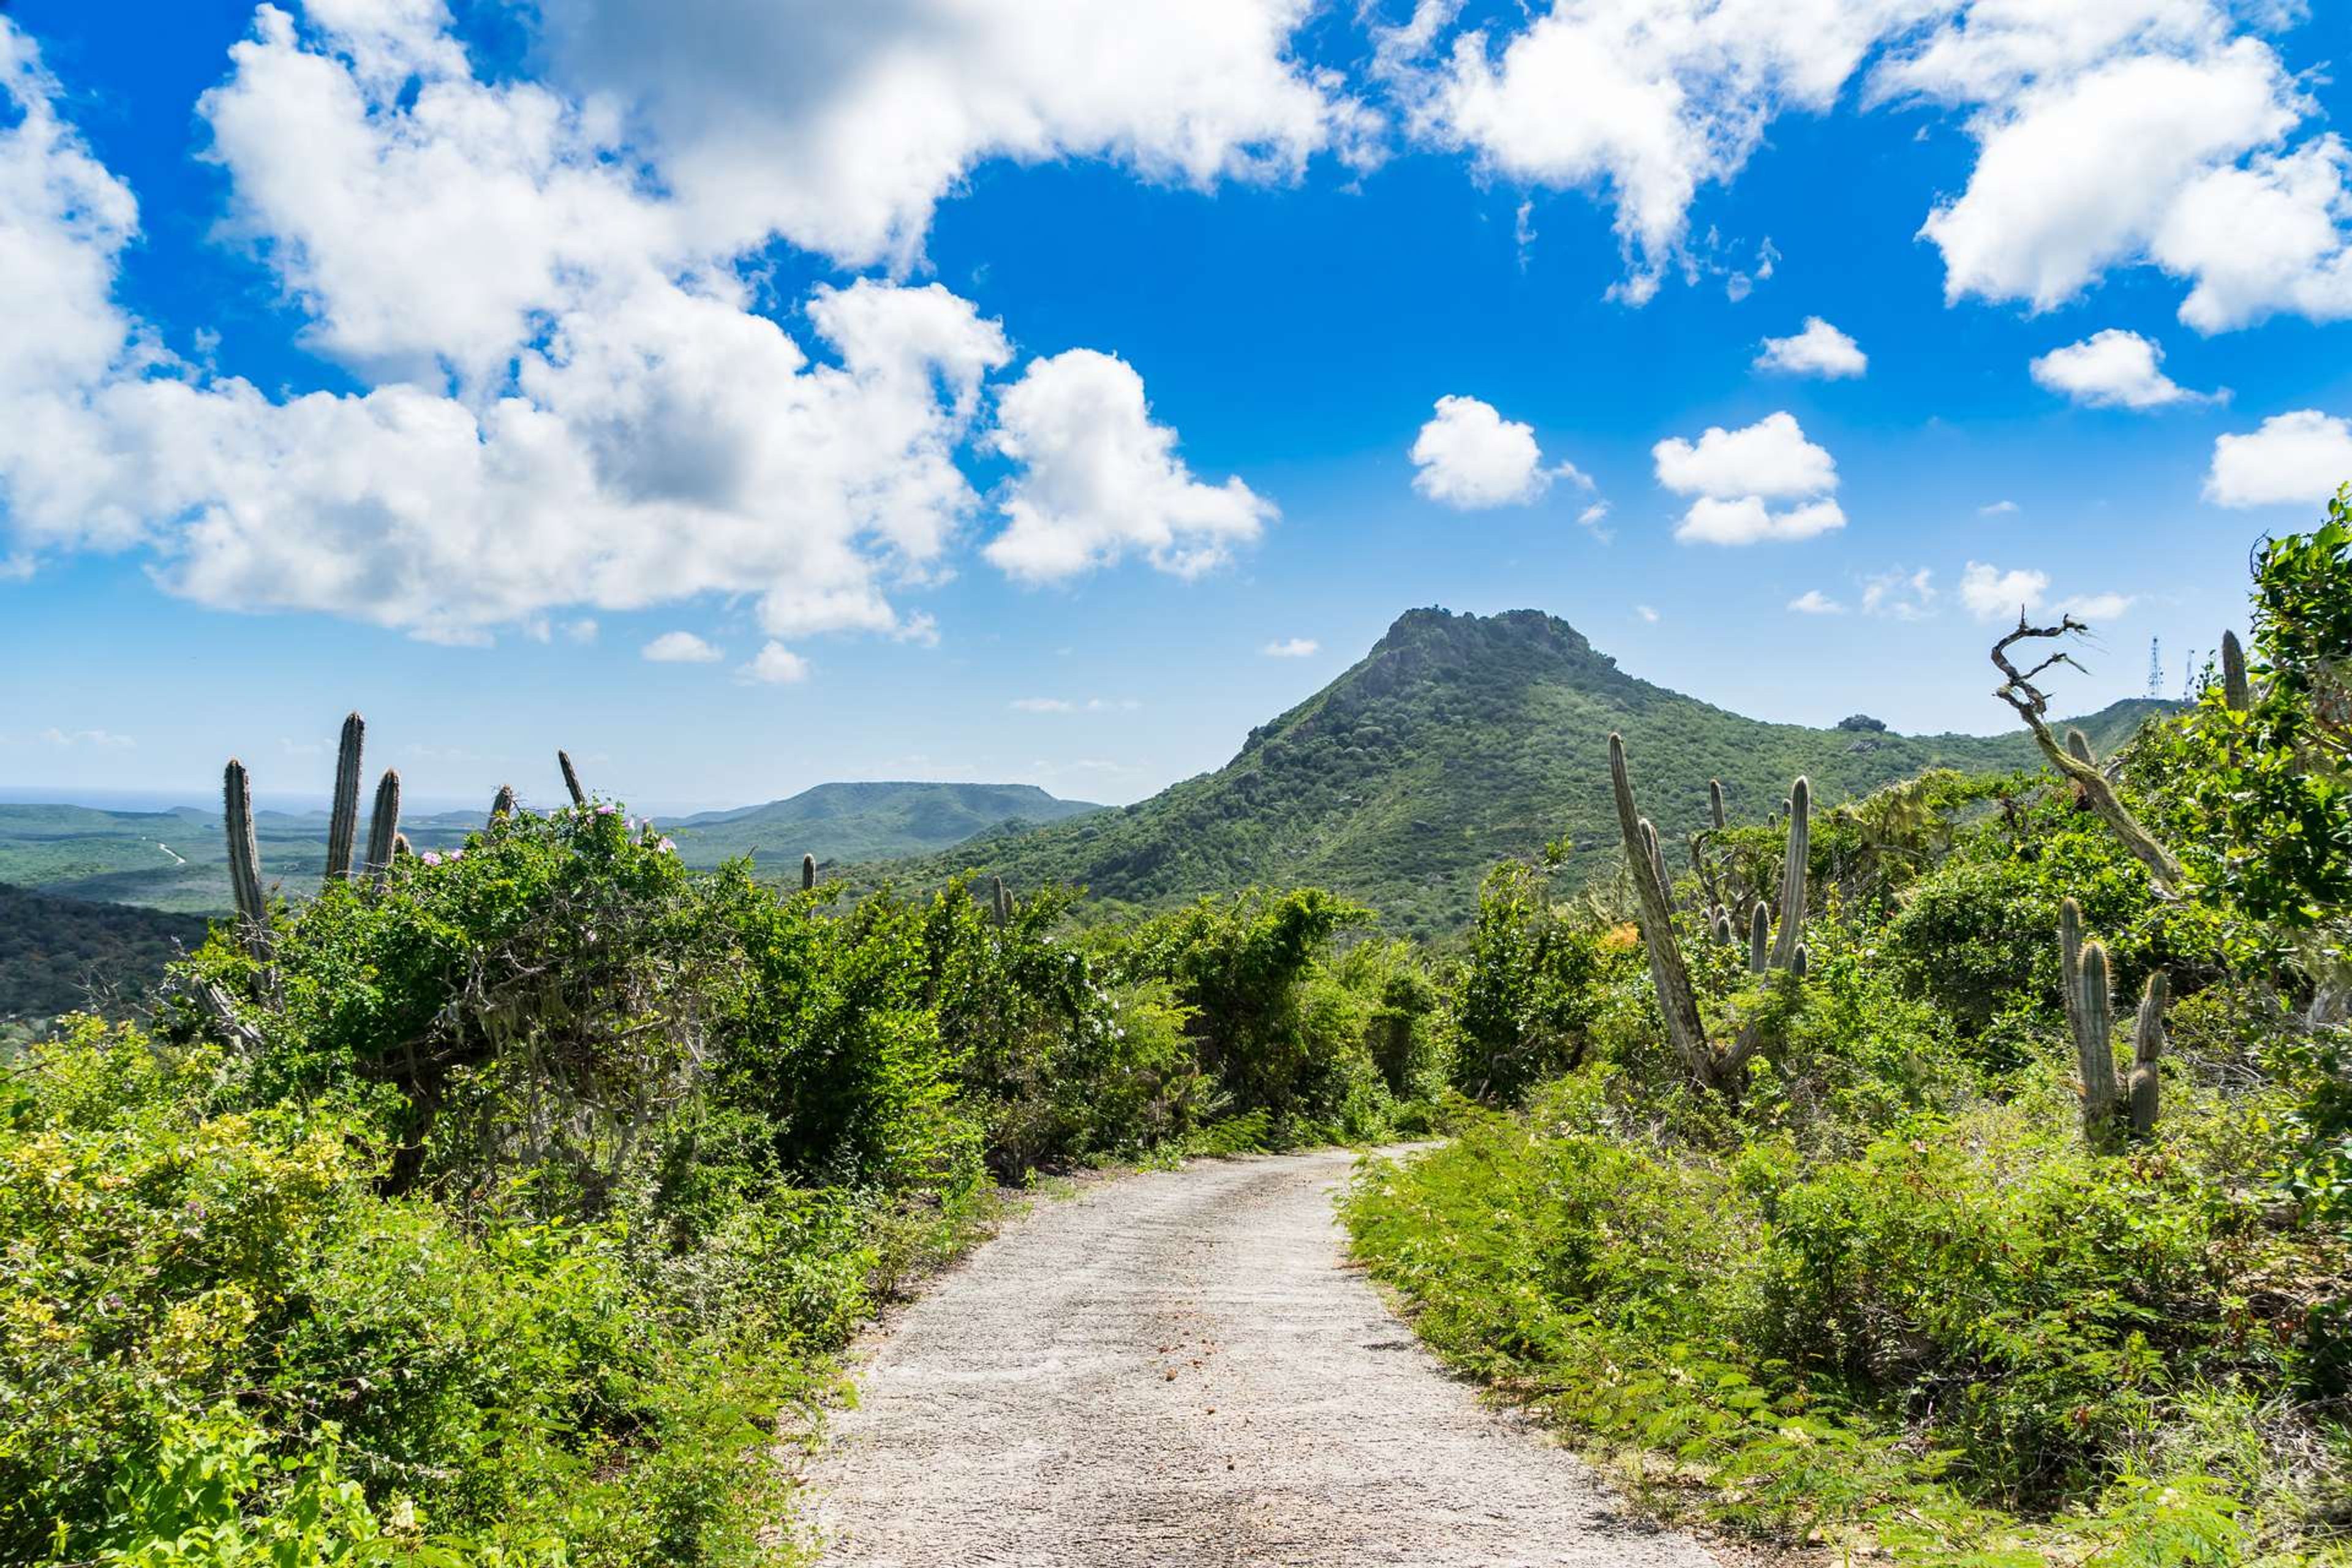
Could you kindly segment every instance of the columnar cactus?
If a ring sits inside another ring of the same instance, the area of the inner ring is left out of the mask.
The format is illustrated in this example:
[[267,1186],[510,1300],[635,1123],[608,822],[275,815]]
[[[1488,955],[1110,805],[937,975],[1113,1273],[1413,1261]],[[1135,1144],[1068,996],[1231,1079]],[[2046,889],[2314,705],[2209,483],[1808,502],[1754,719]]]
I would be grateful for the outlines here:
[[1725,828],[1727,822],[1724,790],[1719,779],[1711,779],[1709,783],[1710,815],[1713,827],[1719,830]]
[[2224,631],[2221,646],[2224,703],[2233,712],[2245,712],[2251,705],[2251,689],[2242,646],[2233,631]]
[[490,810],[490,821],[493,826],[502,816],[513,816],[518,812],[518,798],[511,785],[502,784],[495,795]]
[[325,867],[325,879],[330,884],[348,878],[356,837],[364,722],[358,711],[352,711],[343,721],[339,748]]
[[1710,937],[1719,945],[1729,947],[1734,942],[1735,935],[1728,910],[1717,904],[1711,912]]
[[269,929],[266,899],[262,886],[247,772],[240,761],[232,758],[226,766],[224,779],[224,821],[231,889],[240,924],[249,949],[258,957],[267,952]]
[[2062,904],[2060,925],[2062,982],[2067,1018],[2075,1047],[2084,1137],[2095,1150],[2111,1148],[2117,1119],[2125,1118],[2134,1139],[2152,1137],[2159,1110],[2158,1063],[2166,1040],[2164,1016],[2168,999],[2168,980],[2161,970],[2148,976],[2139,1005],[2134,1029],[2134,1059],[2127,1071],[2119,1072],[2111,1044],[2114,1023],[2109,958],[2101,942],[2083,941],[2079,906],[2071,898]]
[[815,884],[816,871],[816,864],[813,854],[804,854],[802,864],[802,889],[804,892],[813,889]]
[[2093,941],[2084,942],[2073,983],[2075,990],[2075,1040],[2084,1131],[2095,1144],[2103,1141],[2117,1107],[2118,1089],[2112,1052],[2112,995],[2108,956],[2102,943]]
[[2168,982],[2163,971],[2149,975],[2135,1023],[2135,1061],[2127,1080],[2130,1128],[2135,1138],[2144,1140],[2153,1136],[2158,1114],[2159,1086],[2158,1063],[2166,1042],[2164,1015],[2168,997]]
[[590,803],[568,752],[560,749],[558,754],[559,764],[563,780],[573,805],[578,807],[584,807]]
[[1810,859],[1810,784],[1801,775],[1792,784],[1779,925],[1771,955],[1771,967],[1781,969],[1792,968],[1802,937],[1806,911]]
[[382,775],[374,795],[364,868],[375,886],[382,887],[386,880],[395,855],[402,785],[396,770],[388,770]]
[[[1746,1062],[1763,1042],[1759,1025],[1743,1026],[1729,1043],[1719,1046],[1707,1037],[1685,962],[1673,929],[1671,895],[1654,850],[1654,829],[1640,815],[1633,794],[1622,736],[1610,737],[1610,761],[1613,799],[1635,893],[1637,919],[1669,1043],[1697,1081],[1729,1097],[1737,1094]],[[1790,868],[1783,874],[1783,931],[1765,960],[1770,968],[1791,969],[1798,961],[1804,905],[1810,787],[1801,777],[1792,788]],[[1749,931],[1751,960],[1764,942],[1752,915]]]
[[992,922],[1001,928],[1010,923],[1013,910],[1012,899],[1001,876],[992,878],[992,889],[991,908]]
[[1769,960],[1769,914],[1768,905],[1759,899],[1753,907],[1750,917],[1748,939],[1748,965],[1751,973],[1761,975],[1767,972]]

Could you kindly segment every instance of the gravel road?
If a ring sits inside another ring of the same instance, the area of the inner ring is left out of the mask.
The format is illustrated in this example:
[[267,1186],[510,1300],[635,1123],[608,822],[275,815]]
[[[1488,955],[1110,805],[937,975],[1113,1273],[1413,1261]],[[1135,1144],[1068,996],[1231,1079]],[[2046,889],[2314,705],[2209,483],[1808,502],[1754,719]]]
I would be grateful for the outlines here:
[[1697,1545],[1629,1516],[1594,1473],[1511,1415],[1489,1409],[1440,1368],[1344,1257],[1330,1200],[1353,1163],[1344,1152],[1217,1162],[1106,1182],[1070,1200],[1043,1202],[898,1317],[861,1373],[859,1407],[839,1415],[805,1479],[829,1563],[866,1565],[999,1564],[1025,1568],[1265,1564],[1621,1565],[1624,1568],[1713,1568]]

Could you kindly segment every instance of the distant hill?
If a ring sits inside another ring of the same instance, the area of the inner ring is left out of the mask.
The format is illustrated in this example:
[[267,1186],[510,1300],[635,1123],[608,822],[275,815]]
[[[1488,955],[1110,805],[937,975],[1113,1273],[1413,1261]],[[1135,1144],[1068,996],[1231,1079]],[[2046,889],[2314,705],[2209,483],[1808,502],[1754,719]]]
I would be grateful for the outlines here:
[[[899,880],[931,880],[966,866],[1003,875],[1018,888],[1050,879],[1085,884],[1096,896],[1153,905],[1255,882],[1321,884],[1371,903],[1393,930],[1425,935],[1457,928],[1474,909],[1477,882],[1494,861],[1568,836],[1575,860],[1596,866],[1618,847],[1606,771],[1606,735],[1623,731],[1645,809],[1675,843],[1703,824],[1710,777],[1723,780],[1735,816],[1753,822],[1778,809],[1794,775],[1806,773],[1825,805],[1940,764],[1979,771],[2038,765],[2026,735],[1903,737],[1858,714],[1827,730],[1749,720],[1630,676],[1565,622],[1531,609],[1483,617],[1423,608],[1402,616],[1364,658],[1313,697],[1254,731],[1230,763],[1128,807],[1025,832],[996,834],[926,859],[873,869]],[[2075,721],[2105,753],[2168,704],[2140,699]]]
[[135,1001],[162,976],[164,964],[184,949],[192,949],[205,939],[207,923],[202,919],[115,904],[87,902],[0,883],[0,1020],[48,1017],[120,997]]
[[[826,862],[908,856],[941,849],[985,830],[1055,822],[1102,807],[1058,799],[1032,785],[908,783],[822,784],[784,801],[688,817],[669,826],[689,865],[712,866],[740,854],[755,853],[765,868],[782,877],[808,852]],[[230,903],[221,817],[217,806],[147,812],[108,810],[74,805],[0,804],[0,880],[73,898],[196,913],[221,913]],[[265,879],[299,893],[315,886],[323,872],[328,814],[258,811],[255,825]],[[456,847],[487,818],[485,810],[403,815],[401,827],[417,849]]]
[[828,783],[767,805],[687,816],[667,828],[689,864],[713,864],[739,855],[752,854],[763,870],[796,866],[803,854],[814,854],[820,862],[891,858],[946,848],[983,832],[1050,824],[1105,809],[1096,804],[1062,800],[1034,785],[903,782]]

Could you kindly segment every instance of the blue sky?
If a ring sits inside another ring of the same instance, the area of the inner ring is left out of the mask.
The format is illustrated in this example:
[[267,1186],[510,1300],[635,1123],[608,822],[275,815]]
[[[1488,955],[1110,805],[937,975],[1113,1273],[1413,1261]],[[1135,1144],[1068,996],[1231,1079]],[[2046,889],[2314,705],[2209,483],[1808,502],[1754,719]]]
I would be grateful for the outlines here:
[[323,791],[336,720],[353,705],[422,798],[552,794],[559,743],[604,788],[658,808],[772,798],[832,777],[1003,778],[1122,802],[1224,761],[1248,730],[1344,669],[1407,606],[1556,612],[1635,673],[1744,713],[1820,724],[1862,710],[1908,730],[2000,728],[1983,648],[2020,600],[2094,621],[2101,647],[2063,698],[2085,710],[2145,688],[2149,638],[2164,639],[2167,687],[2242,614],[2249,545],[2305,521],[2352,465],[2352,163],[2337,135],[2342,15],[2209,0],[1592,0],[1560,7],[1201,0],[677,4],[17,0],[0,23],[0,784],[200,793],[233,751],[275,792]]

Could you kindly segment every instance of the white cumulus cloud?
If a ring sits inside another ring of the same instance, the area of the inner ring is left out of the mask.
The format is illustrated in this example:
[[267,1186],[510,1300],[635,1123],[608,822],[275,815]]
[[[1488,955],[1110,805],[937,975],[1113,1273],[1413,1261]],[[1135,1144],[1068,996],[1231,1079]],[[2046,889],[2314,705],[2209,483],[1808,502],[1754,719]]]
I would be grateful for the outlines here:
[[1141,377],[1120,358],[1089,350],[1074,350],[1030,363],[1021,378],[1000,395],[992,444],[1021,468],[998,503],[1007,526],[984,548],[987,558],[1013,576],[1035,583],[1068,578],[1139,552],[1158,570],[1190,578],[1224,563],[1235,549],[1254,542],[1278,510],[1235,477],[1215,486],[1197,480],[1175,452],[1176,431],[1151,420]]
[[1852,337],[1817,315],[1807,318],[1801,331],[1789,337],[1763,339],[1762,349],[1754,363],[1758,369],[1831,379],[1860,377],[1867,371],[1867,358]]
[[1844,614],[1845,606],[1817,589],[1808,591],[1789,602],[1786,607],[1790,611],[1806,615],[1822,616]]
[[778,641],[767,641],[755,658],[737,668],[739,678],[748,682],[765,684],[790,684],[803,680],[809,672],[809,666],[803,658]]
[[2216,441],[2203,491],[2206,499],[2223,507],[2241,508],[2276,504],[2319,504],[2334,494],[2338,487],[2352,479],[2352,421],[2312,410],[2301,410],[2267,418],[2254,432],[2221,435]]
[[2164,353],[2156,342],[2126,330],[2106,329],[2083,341],[2054,350],[2031,361],[2030,373],[2037,384],[2084,405],[2147,410],[2184,402],[2203,401],[2207,395],[2181,387],[2159,369]]
[[721,247],[754,243],[769,229],[851,266],[914,261],[936,205],[983,162],[1104,158],[1151,178],[1207,189],[1221,180],[1286,181],[1326,148],[1354,158],[1375,126],[1368,110],[1292,53],[1293,37],[1313,9],[1308,0],[900,0],[850,5],[835,0],[545,0],[538,7],[559,76],[590,100],[620,103],[650,126],[666,175],[691,229]]
[[1966,565],[1958,589],[1962,605],[1979,621],[1996,621],[2037,609],[2044,603],[2051,580],[2045,573],[2028,569],[2003,570],[1990,564],[1971,561]]
[[1260,651],[1267,657],[1292,658],[1310,657],[1319,651],[1319,643],[1315,639],[1301,637],[1292,637],[1267,643]]
[[[1652,449],[1657,481],[1667,489],[1694,498],[1675,535],[1683,542],[1733,545],[1807,539],[1844,526],[1844,514],[1831,494],[1839,484],[1834,461],[1826,449],[1807,439],[1794,417],[1783,410],[1736,431],[1711,426],[1695,443],[1678,437],[1660,441]],[[1776,510],[1769,502],[1796,500],[1801,503]]]
[[684,630],[674,630],[661,635],[643,646],[640,656],[647,661],[657,662],[705,663],[719,661],[723,656],[720,650],[698,636]]
[[1588,489],[1591,482],[1569,463],[1548,470],[1529,424],[1505,419],[1495,407],[1473,396],[1449,395],[1437,399],[1433,417],[1423,426],[1409,454],[1416,468],[1412,488],[1425,497],[1463,510],[1530,502],[1543,494],[1556,478],[1564,477]]

